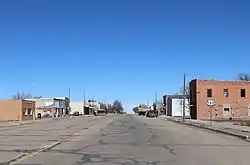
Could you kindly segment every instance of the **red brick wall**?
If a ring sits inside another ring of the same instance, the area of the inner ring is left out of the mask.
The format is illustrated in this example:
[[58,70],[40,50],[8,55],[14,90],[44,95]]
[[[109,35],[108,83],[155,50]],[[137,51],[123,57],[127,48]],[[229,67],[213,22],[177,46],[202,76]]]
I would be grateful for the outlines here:
[[36,118],[34,117],[35,113],[35,102],[33,101],[29,101],[23,100],[22,103],[22,110],[21,111],[25,110],[23,109],[31,108],[32,110],[32,114],[30,115],[23,115],[22,113],[22,121],[28,120],[32,120]]
[[[233,119],[250,119],[248,115],[248,107],[250,103],[250,82],[240,81],[226,81],[206,80],[191,80],[196,82],[196,90],[197,102],[196,101],[197,108],[197,118],[199,119],[203,119],[207,120],[210,119],[210,115],[211,115],[213,120],[222,119],[228,119],[228,116],[225,117],[223,114],[224,109],[223,106],[227,104],[231,106],[232,116]],[[216,104],[216,105],[211,108],[212,113],[210,114],[210,108],[207,104],[207,100],[211,100],[210,99],[214,100]],[[210,98],[207,97],[207,89],[212,89],[212,97]],[[229,97],[224,97],[224,93],[223,91],[224,89],[228,89],[229,93]],[[246,97],[241,97],[241,89],[245,89],[246,91]]]

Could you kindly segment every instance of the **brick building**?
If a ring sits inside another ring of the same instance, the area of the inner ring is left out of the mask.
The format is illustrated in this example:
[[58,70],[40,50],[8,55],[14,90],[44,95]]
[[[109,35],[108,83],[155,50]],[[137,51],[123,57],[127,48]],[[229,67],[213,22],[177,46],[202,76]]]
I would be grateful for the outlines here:
[[209,119],[216,120],[230,120],[232,119],[237,120],[241,120],[250,119],[250,82],[244,81],[229,81],[207,80],[199,80],[195,79],[190,82],[190,92],[191,118],[196,119],[211,120]]
[[23,100],[0,100],[0,120],[3,121],[20,121],[29,120],[33,120],[34,118],[35,102],[31,101]]

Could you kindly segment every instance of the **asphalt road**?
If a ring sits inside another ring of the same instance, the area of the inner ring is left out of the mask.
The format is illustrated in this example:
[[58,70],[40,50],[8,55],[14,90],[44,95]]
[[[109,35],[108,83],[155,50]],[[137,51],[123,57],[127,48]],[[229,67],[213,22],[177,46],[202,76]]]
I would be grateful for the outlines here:
[[[233,137],[174,123],[160,120],[130,115],[119,115],[115,116],[111,116],[93,121],[91,127],[89,124],[89,129],[84,130],[79,128],[75,134],[70,138],[66,139],[56,146],[52,148],[36,153],[14,163],[15,164],[29,165],[33,164],[40,165],[91,165],[150,165],[222,165],[249,165],[249,154],[250,148],[249,143]],[[71,129],[66,129],[65,133],[69,131]],[[41,135],[45,138],[47,135]],[[39,140],[36,136],[34,139]],[[82,125],[86,125],[85,121]]]
[[90,117],[80,116],[82,117],[77,117],[69,119],[48,120],[40,121],[22,125],[0,127],[0,164],[9,164],[9,162],[14,160],[25,155],[36,152],[42,149],[50,146],[58,142],[63,138],[72,136],[80,131],[83,131],[88,129],[95,125],[99,122],[99,124],[102,120],[106,121],[106,118],[112,118],[111,116],[103,117]]

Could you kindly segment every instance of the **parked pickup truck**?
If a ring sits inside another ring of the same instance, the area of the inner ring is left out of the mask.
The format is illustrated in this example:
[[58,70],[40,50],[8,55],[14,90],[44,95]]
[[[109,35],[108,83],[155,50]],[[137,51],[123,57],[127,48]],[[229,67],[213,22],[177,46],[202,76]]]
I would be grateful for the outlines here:
[[97,116],[103,116],[107,115],[106,111],[104,110],[96,110],[98,111],[94,111],[94,115]]

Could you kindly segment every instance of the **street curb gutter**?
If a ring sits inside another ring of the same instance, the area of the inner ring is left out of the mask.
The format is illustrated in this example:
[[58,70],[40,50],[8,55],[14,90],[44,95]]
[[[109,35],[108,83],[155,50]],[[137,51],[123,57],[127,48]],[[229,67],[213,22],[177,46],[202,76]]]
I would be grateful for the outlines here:
[[220,133],[226,134],[232,136],[237,137],[246,141],[250,142],[250,137],[246,135],[238,134],[240,133],[230,132],[222,130],[209,127],[208,127],[201,125],[193,123],[191,123],[183,122],[171,119],[167,119],[161,118],[161,120],[165,120],[174,122],[182,124],[191,126],[199,128],[208,130]]

